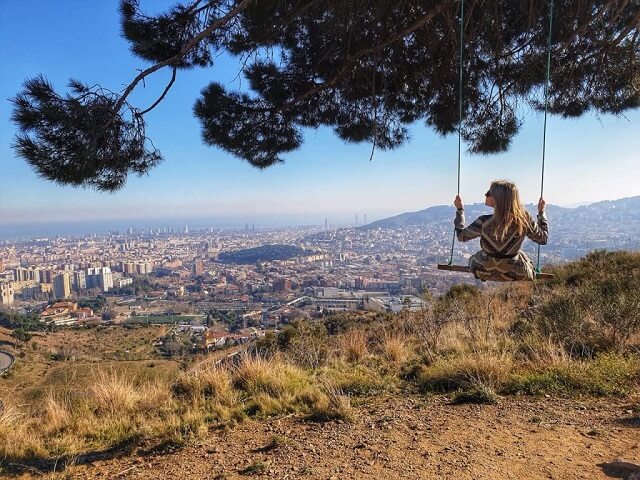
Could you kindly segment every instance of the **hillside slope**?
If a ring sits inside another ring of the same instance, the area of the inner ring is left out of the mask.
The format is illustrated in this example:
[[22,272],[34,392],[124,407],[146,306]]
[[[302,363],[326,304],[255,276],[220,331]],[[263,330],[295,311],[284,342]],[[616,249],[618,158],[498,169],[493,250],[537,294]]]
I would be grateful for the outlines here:
[[[481,290],[469,285],[455,285],[444,296],[428,298],[427,308],[414,313],[346,312],[311,321],[298,318],[248,345],[245,353],[222,361],[217,355],[185,356],[178,361],[149,358],[151,342],[159,333],[140,328],[134,343],[131,332],[117,326],[103,329],[43,333],[32,345],[21,345],[16,367],[0,380],[0,473],[28,476],[32,472],[70,467],[61,478],[240,478],[251,475],[267,478],[604,478],[598,464],[621,456],[640,463],[640,313],[640,252],[595,252],[580,260],[553,268],[554,280],[542,284],[514,283]],[[72,343],[76,353],[61,357],[55,351]],[[116,361],[122,349],[136,355],[128,361]]]

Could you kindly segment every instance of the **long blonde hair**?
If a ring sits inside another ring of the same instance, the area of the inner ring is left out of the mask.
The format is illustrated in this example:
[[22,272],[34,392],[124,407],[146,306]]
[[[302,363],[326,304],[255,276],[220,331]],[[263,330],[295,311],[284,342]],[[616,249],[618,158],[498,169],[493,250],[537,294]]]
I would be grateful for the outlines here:
[[520,201],[518,190],[515,184],[511,182],[502,180],[498,180],[491,183],[489,191],[494,200],[495,205],[493,217],[494,221],[494,231],[497,238],[502,242],[513,227],[518,235],[524,235],[528,228],[529,222],[529,218]]

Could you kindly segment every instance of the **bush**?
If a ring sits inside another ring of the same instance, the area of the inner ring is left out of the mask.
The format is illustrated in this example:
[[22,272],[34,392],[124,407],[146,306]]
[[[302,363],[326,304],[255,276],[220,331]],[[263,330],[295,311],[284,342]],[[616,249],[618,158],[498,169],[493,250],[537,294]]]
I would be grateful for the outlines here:
[[286,353],[287,357],[300,366],[310,368],[317,368],[325,362],[328,354],[327,347],[327,331],[324,325],[318,321],[308,321],[299,319],[286,326],[278,336],[278,343],[282,351]]
[[16,328],[11,334],[12,337],[19,341],[23,342],[27,342],[31,340],[32,336],[31,334],[27,332],[22,328]]
[[592,361],[565,361],[542,368],[516,373],[511,376],[504,387],[503,392],[509,394],[523,393],[530,395],[555,394],[573,395],[582,394],[600,396],[621,396],[630,394],[640,383],[640,360],[636,357],[626,357],[615,354],[602,354]]
[[544,292],[534,297],[533,302],[538,305],[532,317],[534,330],[541,335],[549,337],[561,344],[573,355],[584,357],[611,350],[622,351],[634,336],[640,333],[640,254],[599,252],[588,255],[585,259],[553,270],[557,277]]

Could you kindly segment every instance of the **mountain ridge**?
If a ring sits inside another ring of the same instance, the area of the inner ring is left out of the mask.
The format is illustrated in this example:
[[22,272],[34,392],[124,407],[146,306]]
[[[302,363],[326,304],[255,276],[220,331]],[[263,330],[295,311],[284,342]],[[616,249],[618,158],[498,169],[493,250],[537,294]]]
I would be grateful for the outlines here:
[[[594,213],[599,218],[603,215],[608,215],[611,220],[616,221],[640,220],[640,195],[613,200],[605,200],[586,205],[571,208],[554,205],[547,205],[547,213],[558,220],[564,220],[565,215],[576,214],[577,218]],[[379,220],[356,228],[366,230],[380,228],[399,228],[409,226],[415,226],[440,221],[453,220],[455,213],[454,205],[435,205],[418,211],[406,212]],[[491,213],[491,208],[479,203],[465,205],[465,212],[469,218],[484,214]],[[535,213],[536,205],[526,203],[525,208],[532,213]]]

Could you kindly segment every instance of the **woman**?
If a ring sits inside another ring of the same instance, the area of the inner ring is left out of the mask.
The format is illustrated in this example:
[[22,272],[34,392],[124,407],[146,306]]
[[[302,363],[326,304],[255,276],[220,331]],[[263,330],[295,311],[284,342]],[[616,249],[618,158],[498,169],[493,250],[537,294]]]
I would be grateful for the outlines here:
[[494,181],[485,195],[485,205],[494,208],[494,215],[481,215],[469,226],[465,227],[464,205],[460,196],[456,196],[454,203],[457,209],[454,223],[458,241],[465,242],[481,236],[480,245],[482,250],[471,256],[469,260],[470,271],[480,280],[502,281],[531,280],[535,279],[535,267],[526,254],[520,250],[525,236],[537,243],[543,245],[547,243],[548,235],[548,223],[545,213],[545,201],[541,197],[538,203],[538,213],[536,222],[522,206],[516,185],[507,181]]

